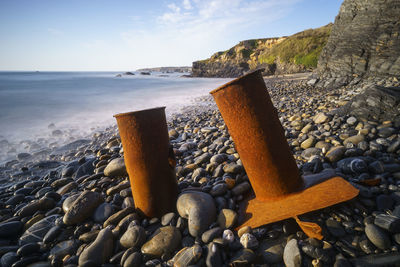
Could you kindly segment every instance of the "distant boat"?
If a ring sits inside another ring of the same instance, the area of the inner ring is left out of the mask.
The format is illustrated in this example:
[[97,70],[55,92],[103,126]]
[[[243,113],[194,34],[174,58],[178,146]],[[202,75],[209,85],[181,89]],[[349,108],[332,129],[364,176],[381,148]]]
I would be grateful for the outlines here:
[[149,72],[142,72],[139,74],[144,75],[151,75],[151,73]]

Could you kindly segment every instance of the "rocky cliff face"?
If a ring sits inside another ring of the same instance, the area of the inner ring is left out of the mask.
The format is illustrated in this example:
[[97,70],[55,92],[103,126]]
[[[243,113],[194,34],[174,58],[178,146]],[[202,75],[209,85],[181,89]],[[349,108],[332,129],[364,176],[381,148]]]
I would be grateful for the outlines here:
[[330,32],[331,24],[317,29],[307,30],[288,37],[257,39],[243,41],[226,51],[218,52],[211,56],[209,59],[193,62],[192,71],[192,76],[203,77],[238,77],[248,71],[258,68],[265,68],[264,75],[278,74],[283,73],[295,73],[314,69],[317,65],[317,59],[328,39]]
[[321,53],[318,65],[318,74],[323,80],[327,82],[326,86],[331,86],[336,87],[347,84],[355,79],[358,81],[362,78],[368,77],[379,78],[391,78],[395,76],[399,77],[400,73],[400,1],[396,0],[344,0],[339,13],[335,20],[331,35],[326,46]]
[[319,86],[335,88],[345,85],[347,92],[358,91],[358,95],[352,98],[347,105],[338,110],[339,113],[351,114],[366,119],[391,120],[400,114],[400,0],[344,0],[334,24],[331,35],[319,58],[317,71],[320,79]]

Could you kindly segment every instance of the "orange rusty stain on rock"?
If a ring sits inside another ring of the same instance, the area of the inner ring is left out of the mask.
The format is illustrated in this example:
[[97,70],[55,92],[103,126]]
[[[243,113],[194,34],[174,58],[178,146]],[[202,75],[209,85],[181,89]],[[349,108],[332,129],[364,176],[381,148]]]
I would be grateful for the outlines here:
[[261,74],[262,70],[256,70],[232,81],[216,89],[211,92],[232,137],[255,194],[256,195],[242,202],[240,212],[241,226],[257,227],[266,224],[289,218],[315,210],[327,207],[353,198],[358,195],[358,190],[340,177],[335,177],[325,181],[308,183],[302,179],[284,134],[284,130],[279,120],[277,112],[273,105]]
[[131,185],[135,206],[140,211],[149,217],[159,217],[168,212],[174,211],[176,202],[178,189],[175,174],[175,159],[171,157],[171,152],[165,114],[165,107],[157,108],[125,113],[114,115],[117,120],[118,127],[124,151],[124,158]]

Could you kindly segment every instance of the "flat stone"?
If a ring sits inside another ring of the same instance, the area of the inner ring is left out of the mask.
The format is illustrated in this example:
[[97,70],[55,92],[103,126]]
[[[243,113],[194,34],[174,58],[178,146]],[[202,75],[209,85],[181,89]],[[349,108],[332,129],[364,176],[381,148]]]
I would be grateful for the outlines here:
[[217,155],[213,155],[210,159],[210,162],[213,163],[221,164],[222,163],[225,161],[226,161],[227,157],[226,154],[215,154]]
[[250,249],[245,249],[247,248],[240,250],[234,254],[234,255],[232,258],[230,263],[234,266],[236,266],[232,264],[243,264],[240,266],[248,266],[256,260],[256,256],[254,252]]
[[342,159],[345,152],[346,152],[346,148],[343,146],[334,146],[336,147],[332,147],[326,154],[325,156],[331,163],[336,162]]
[[180,216],[188,220],[189,233],[195,237],[199,236],[208,228],[211,223],[215,221],[216,215],[216,209],[215,204],[213,198],[209,194],[201,192],[188,192],[180,195],[177,201],[177,209]]
[[79,266],[85,265],[90,266],[99,266],[106,262],[110,259],[113,254],[114,245],[113,236],[111,229],[107,227],[101,230],[98,235],[94,242],[85,248],[79,257]]
[[329,118],[326,114],[321,112],[322,113],[317,113],[314,117],[313,119],[314,123],[319,124],[321,124],[327,121]]
[[288,241],[284,249],[283,258],[286,267],[300,267],[302,264],[302,258],[300,250],[296,239],[290,239],[292,240]]
[[67,225],[71,225],[80,223],[84,221],[88,218],[92,216],[95,210],[104,200],[100,193],[89,191],[85,191],[73,202],[72,206],[64,216],[62,221]]
[[343,144],[346,145],[347,143],[351,143],[355,145],[359,144],[360,142],[364,141],[365,138],[364,135],[353,135],[355,136],[351,136],[347,138],[343,141]]
[[128,175],[126,169],[125,165],[124,160],[123,158],[117,158],[110,161],[104,170],[104,175],[110,177],[124,177]]
[[128,227],[124,234],[122,235],[120,239],[120,243],[124,248],[137,247],[141,247],[146,240],[146,232],[144,228],[140,226],[135,225],[131,223]]
[[315,138],[311,136],[311,137],[308,138],[302,142],[300,146],[302,149],[306,149],[312,147],[315,143]]
[[179,246],[181,242],[181,234],[179,230],[175,227],[171,226],[166,226],[158,229],[149,240],[142,246],[141,251],[142,253],[150,258],[159,258],[165,254],[169,255],[176,250]]
[[387,233],[384,230],[373,224],[367,224],[365,227],[365,231],[366,235],[371,242],[377,247],[384,250],[389,248],[391,246],[391,242],[389,237]]

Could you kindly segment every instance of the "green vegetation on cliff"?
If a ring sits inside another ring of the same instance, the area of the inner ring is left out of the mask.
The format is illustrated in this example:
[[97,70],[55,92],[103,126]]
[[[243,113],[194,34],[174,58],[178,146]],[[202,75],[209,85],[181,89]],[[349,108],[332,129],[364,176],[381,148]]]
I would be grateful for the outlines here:
[[307,30],[296,34],[289,37],[284,40],[270,49],[267,49],[262,52],[258,58],[259,63],[265,63],[270,64],[274,63],[277,58],[283,63],[293,63],[298,65],[302,65],[307,68],[317,68],[318,58],[329,37],[331,30],[331,24],[328,25],[320,28]]
[[332,24],[327,25],[316,29],[311,29],[300,32],[288,37],[256,39],[242,41],[238,44],[228,50],[215,53],[208,59],[194,62],[192,72],[193,76],[222,77],[235,77],[247,71],[261,67],[266,69],[264,74],[285,73],[293,73],[307,70],[311,70],[317,67],[318,58],[330,35]]

